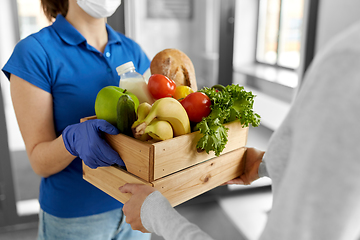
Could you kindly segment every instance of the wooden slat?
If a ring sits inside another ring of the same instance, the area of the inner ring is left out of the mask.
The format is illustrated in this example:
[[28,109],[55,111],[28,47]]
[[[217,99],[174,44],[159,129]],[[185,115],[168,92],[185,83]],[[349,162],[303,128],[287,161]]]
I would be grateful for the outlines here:
[[83,162],[83,178],[90,183],[116,199],[123,203],[127,202],[132,195],[128,193],[121,193],[118,188],[126,183],[146,184],[151,186],[152,184],[143,180],[120,168],[112,166],[108,167],[100,167],[96,169],[92,169],[87,166]]
[[239,176],[243,171],[244,158],[245,148],[241,148],[186,169],[150,183],[145,181],[126,171],[117,167],[100,167],[96,169],[92,169],[83,164],[83,178],[106,193],[123,203],[127,202],[132,195],[122,193],[117,189],[127,183],[145,184],[148,185],[153,186],[158,190],[168,199],[172,206],[176,206],[207,191],[216,187],[227,181]]
[[[155,180],[191,166],[215,157],[214,152],[206,153],[205,151],[201,152],[196,151],[196,145],[201,136],[200,132],[193,132],[193,133],[181,136],[171,139],[153,144],[154,146],[154,180]],[[238,120],[225,125],[229,129],[228,134],[228,142],[225,148],[221,154],[223,154],[245,146],[247,142],[248,128],[243,128]]]
[[152,168],[150,159],[153,159],[151,155],[152,151],[151,152],[152,145],[150,144],[122,134],[114,135],[105,134],[106,138],[111,147],[118,152],[120,156],[123,160],[126,166],[128,172],[132,173],[141,178],[145,180],[150,182],[152,177],[152,173],[150,173],[150,169]]
[[207,161],[160,179],[152,182],[155,188],[157,189],[168,199],[172,206],[175,206],[218,186],[225,182],[237,177],[243,172],[245,160],[243,161],[246,148],[240,148]]

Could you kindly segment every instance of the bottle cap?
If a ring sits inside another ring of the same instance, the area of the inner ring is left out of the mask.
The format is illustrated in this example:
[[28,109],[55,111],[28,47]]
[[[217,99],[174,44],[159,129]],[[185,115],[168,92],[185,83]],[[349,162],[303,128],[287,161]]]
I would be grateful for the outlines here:
[[131,70],[134,70],[135,69],[134,65],[132,61],[125,63],[117,67],[116,70],[118,74],[119,75],[120,75]]

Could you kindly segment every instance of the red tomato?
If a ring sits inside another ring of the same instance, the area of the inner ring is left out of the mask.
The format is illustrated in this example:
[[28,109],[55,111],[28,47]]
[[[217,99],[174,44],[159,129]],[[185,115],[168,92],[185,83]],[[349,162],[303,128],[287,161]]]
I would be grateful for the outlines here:
[[148,89],[152,96],[156,99],[158,99],[166,97],[172,97],[175,93],[176,87],[176,83],[172,80],[163,75],[159,74],[154,74],[150,76],[148,83]]
[[207,95],[201,92],[193,92],[195,93],[191,93],[184,98],[181,102],[182,105],[185,109],[188,115],[190,121],[194,122],[196,123],[201,121],[203,117],[207,117],[210,114],[211,110],[210,105],[211,107],[211,101]]

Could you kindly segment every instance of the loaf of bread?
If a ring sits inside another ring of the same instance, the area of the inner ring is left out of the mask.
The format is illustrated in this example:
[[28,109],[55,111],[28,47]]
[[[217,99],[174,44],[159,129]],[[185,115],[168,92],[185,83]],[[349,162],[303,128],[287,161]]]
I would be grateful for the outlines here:
[[160,74],[164,75],[175,82],[177,86],[186,85],[184,86],[189,86],[192,90],[197,91],[197,86],[195,72],[193,64],[189,57],[181,51],[177,49],[166,49],[161,51],[155,55],[151,62],[150,67],[151,74]]

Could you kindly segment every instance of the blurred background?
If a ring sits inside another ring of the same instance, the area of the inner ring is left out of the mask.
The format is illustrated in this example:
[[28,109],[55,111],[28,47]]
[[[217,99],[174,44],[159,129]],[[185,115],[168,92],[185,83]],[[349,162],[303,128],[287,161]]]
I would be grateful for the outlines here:
[[[186,53],[193,62],[199,88],[216,84],[240,84],[257,95],[254,108],[262,117],[261,126],[257,128],[250,128],[248,145],[265,150],[272,133],[281,123],[288,111],[292,101],[301,85],[303,76],[315,55],[328,41],[352,23],[360,19],[358,12],[360,1],[354,0],[198,0],[123,0],[121,7],[107,21],[113,28],[138,42],[150,59],[158,52],[166,48],[176,48]],[[35,239],[39,207],[37,199],[40,179],[32,170],[28,161],[23,141],[18,128],[9,93],[9,83],[4,74],[0,74],[0,159],[0,239]],[[197,224],[216,239],[257,239],[266,221],[266,215],[271,209],[271,179],[263,178],[248,186],[231,186],[219,187],[177,207],[184,216]],[[0,67],[4,65],[18,41],[50,24],[43,15],[40,6],[40,0],[0,0]],[[153,235],[153,240],[162,238]]]

